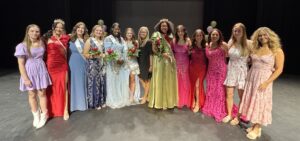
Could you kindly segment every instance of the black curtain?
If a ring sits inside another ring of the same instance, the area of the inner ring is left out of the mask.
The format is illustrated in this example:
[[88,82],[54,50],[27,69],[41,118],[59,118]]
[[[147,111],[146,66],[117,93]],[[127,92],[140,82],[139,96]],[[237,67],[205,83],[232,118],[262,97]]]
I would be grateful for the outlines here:
[[[97,23],[98,19],[103,19],[108,27],[115,21],[115,0],[53,0],[49,1],[33,0],[28,0],[26,1],[6,1],[2,6],[0,10],[1,18],[2,19],[0,23],[2,28],[0,57],[1,61],[0,69],[6,69],[8,68],[17,69],[17,63],[16,59],[13,55],[16,45],[24,39],[25,29],[28,24],[34,23],[40,26],[43,33],[50,29],[54,19],[61,18],[65,20],[68,34],[77,21],[82,21],[86,23],[90,32],[93,25]],[[206,28],[212,20],[216,20],[218,24],[217,26],[224,34],[226,41],[229,39],[232,27],[237,21],[246,24],[248,37],[250,37],[254,30],[261,26],[267,26],[274,30],[281,38],[286,57],[284,73],[295,74],[300,74],[300,69],[298,66],[298,59],[300,48],[296,38],[298,37],[296,33],[300,33],[298,26],[300,17],[299,12],[299,5],[297,5],[296,0],[291,0],[287,1],[281,0],[228,0],[224,1],[216,0],[204,0],[204,7],[203,28],[206,32]]]
[[247,28],[247,34],[249,38],[254,31],[259,27],[263,26],[267,26],[273,30],[280,36],[283,47],[285,54],[285,59],[284,74],[295,74],[299,75],[300,71],[298,58],[300,49],[297,39],[297,33],[299,34],[300,31],[297,25],[300,25],[298,21],[300,17],[299,10],[299,5],[297,5],[296,0],[291,0],[287,1],[283,0],[230,0],[223,1],[215,0],[205,0],[204,9],[204,20],[205,22],[203,27],[206,31],[206,27],[209,26],[212,20],[216,20],[218,24],[217,26],[223,33],[227,42],[230,37],[231,31],[232,26],[237,22],[241,22],[245,24]]
[[1,43],[2,51],[0,51],[0,58],[2,61],[0,66],[0,70],[7,69],[17,69],[17,61],[13,54],[15,50],[15,46],[23,40],[26,26],[32,23],[39,25],[41,29],[42,34],[50,30],[54,19],[60,18],[64,20],[66,24],[67,33],[70,33],[72,28],[78,21],[82,21],[86,23],[89,30],[97,23],[98,19],[103,19],[108,27],[111,24],[115,17],[113,17],[113,1],[107,0],[104,1],[100,0],[53,0],[49,1],[35,0],[28,0],[24,1],[7,1],[1,5],[0,13],[2,18],[1,23],[2,30]]

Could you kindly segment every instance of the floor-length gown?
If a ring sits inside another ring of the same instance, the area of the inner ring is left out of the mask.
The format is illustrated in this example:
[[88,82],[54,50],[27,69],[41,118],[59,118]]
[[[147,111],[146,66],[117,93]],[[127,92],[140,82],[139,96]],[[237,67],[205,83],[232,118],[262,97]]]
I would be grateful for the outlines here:
[[54,36],[51,37],[52,42],[51,42],[47,44],[46,63],[49,74],[52,81],[52,86],[48,87],[46,92],[48,100],[48,109],[49,117],[55,117],[62,116],[64,115],[65,103],[66,93],[68,82],[67,83],[68,72],[67,55],[69,36],[67,35],[60,35],[62,36],[58,39]]
[[[192,96],[194,96],[196,90],[196,86],[197,80],[199,83],[199,88],[198,86],[199,96],[198,94],[199,99],[198,103],[201,110],[203,108],[205,100],[205,99],[204,80],[206,75],[207,69],[207,59],[205,53],[205,49],[196,47],[193,47],[191,50],[191,56],[189,73],[191,86],[191,90]],[[194,100],[192,100],[193,105],[194,104]],[[195,98],[195,97],[192,98],[196,99]]]
[[69,60],[70,80],[70,111],[72,112],[77,110],[82,111],[86,110],[87,108],[86,93],[87,95],[86,75],[86,61],[82,54],[83,49],[84,47],[84,43],[78,39],[73,42],[69,42],[70,47],[69,48]]
[[189,46],[185,44],[186,45],[179,45],[179,44],[174,42],[172,48],[175,57],[177,68],[178,87],[178,107],[181,108],[186,105],[189,109],[191,106],[192,101],[191,88],[189,74],[189,55],[188,50],[189,52]]
[[227,115],[226,110],[226,94],[225,87],[223,83],[226,77],[226,68],[225,51],[220,47],[218,47],[214,49],[210,49],[210,47],[206,47],[206,55],[208,59],[208,68],[206,78],[207,85],[206,90],[206,97],[202,112],[206,115],[209,116],[214,117],[217,122],[220,122]]

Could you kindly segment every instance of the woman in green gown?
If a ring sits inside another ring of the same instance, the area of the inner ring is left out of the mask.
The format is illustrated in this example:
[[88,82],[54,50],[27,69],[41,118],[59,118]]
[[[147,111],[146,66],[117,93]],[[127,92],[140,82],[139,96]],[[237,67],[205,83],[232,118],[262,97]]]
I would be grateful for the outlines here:
[[173,108],[177,106],[178,100],[177,73],[176,75],[176,64],[174,56],[171,48],[171,44],[173,37],[172,32],[173,34],[173,24],[167,19],[162,19],[155,25],[155,31],[151,38],[153,42],[152,48],[154,53],[152,64],[152,78],[150,86],[149,95],[148,99],[150,108],[163,109]]

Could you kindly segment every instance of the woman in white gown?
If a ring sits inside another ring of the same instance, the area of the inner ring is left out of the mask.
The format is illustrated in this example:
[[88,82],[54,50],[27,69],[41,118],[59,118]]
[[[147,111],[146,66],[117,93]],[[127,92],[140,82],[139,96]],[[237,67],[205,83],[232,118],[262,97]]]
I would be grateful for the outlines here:
[[[130,104],[129,97],[129,75],[130,71],[129,70],[127,66],[126,68],[127,54],[127,48],[126,44],[124,40],[121,36],[119,24],[118,23],[114,23],[111,30],[112,34],[106,37],[104,41],[104,46],[106,53],[107,66],[106,70],[107,78],[106,76],[107,92],[107,97],[106,102],[107,106],[111,107],[112,108],[120,108],[126,106]],[[115,54],[117,55],[112,55]],[[114,56],[116,57],[111,57]]]

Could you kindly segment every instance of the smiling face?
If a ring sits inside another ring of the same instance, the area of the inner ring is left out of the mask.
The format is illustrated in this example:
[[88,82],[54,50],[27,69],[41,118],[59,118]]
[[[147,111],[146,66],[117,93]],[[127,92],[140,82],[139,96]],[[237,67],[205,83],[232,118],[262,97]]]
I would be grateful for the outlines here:
[[100,38],[103,34],[103,30],[101,26],[97,26],[94,31],[94,33],[95,37]]
[[142,40],[146,38],[148,33],[147,34],[147,30],[145,28],[141,28],[140,33],[139,31],[139,35]]
[[269,37],[268,33],[262,30],[262,32],[261,30],[258,34],[258,40],[261,45],[266,44],[269,42]]
[[167,34],[168,30],[168,24],[166,22],[162,22],[164,23],[161,23],[160,29],[163,34]]
[[27,32],[28,36],[31,41],[35,41],[39,39],[40,35],[40,30],[37,26],[33,26],[29,28]]
[[132,30],[127,30],[126,33],[126,39],[128,40],[132,40],[133,36],[133,34]]
[[113,36],[119,36],[120,34],[120,30],[119,26],[115,26],[112,30],[113,34]]
[[54,34],[58,36],[61,36],[59,35],[63,34],[64,29],[64,25],[61,23],[57,23],[54,29]]
[[202,41],[204,37],[201,33],[202,32],[196,32],[195,37],[196,42],[201,42]]
[[85,31],[85,27],[82,23],[81,26],[80,24],[76,30],[76,33],[78,37],[82,37]]
[[244,33],[243,34],[243,29],[239,26],[235,26],[232,31],[233,33],[234,38],[239,39],[237,40],[241,39]]
[[177,33],[178,37],[183,38],[184,38],[185,33],[183,28],[180,27],[180,29],[179,27]]
[[211,41],[214,42],[218,42],[220,38],[220,35],[218,31],[217,30],[213,30],[211,34]]

